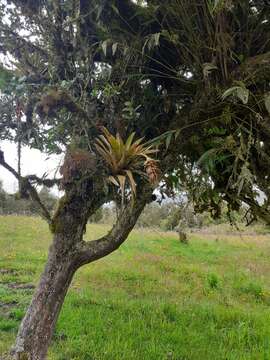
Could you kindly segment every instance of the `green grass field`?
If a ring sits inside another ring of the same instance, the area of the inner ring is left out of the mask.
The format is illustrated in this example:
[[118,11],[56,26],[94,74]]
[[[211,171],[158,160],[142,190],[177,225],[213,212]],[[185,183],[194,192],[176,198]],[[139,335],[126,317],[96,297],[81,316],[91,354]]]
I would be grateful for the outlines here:
[[[84,267],[75,276],[59,319],[49,356],[50,360],[168,360],[213,360],[270,359],[270,236],[230,236],[192,235],[190,245],[180,245],[176,234],[135,230],[126,243],[115,253],[97,262]],[[15,338],[19,323],[30,300],[34,285],[38,280],[44,264],[50,240],[50,235],[46,224],[37,218],[17,217],[0,217],[0,354],[6,353]],[[89,225],[85,239],[90,240],[106,231],[106,225]]]

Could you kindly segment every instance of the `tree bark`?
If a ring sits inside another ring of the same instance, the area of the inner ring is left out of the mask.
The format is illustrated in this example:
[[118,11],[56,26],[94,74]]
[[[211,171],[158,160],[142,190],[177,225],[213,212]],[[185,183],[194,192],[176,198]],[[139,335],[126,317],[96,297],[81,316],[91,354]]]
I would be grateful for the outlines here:
[[72,254],[66,254],[62,259],[52,246],[45,269],[41,277],[40,282],[33,297],[32,301],[21,324],[14,347],[13,346],[12,353],[16,360],[41,360],[45,359],[54,330],[57,319],[69,286],[76,270],[76,266]]
[[76,256],[76,245],[82,241],[87,221],[90,215],[100,207],[104,200],[101,192],[98,200],[94,195],[90,188],[87,196],[87,192],[71,192],[67,194],[59,201],[59,205],[51,224],[51,229],[54,234],[53,241],[49,251],[48,259],[45,268],[30,305],[22,322],[14,345],[11,352],[16,360],[45,360],[47,353],[54,330],[56,322],[69,286],[75,272],[79,266]]

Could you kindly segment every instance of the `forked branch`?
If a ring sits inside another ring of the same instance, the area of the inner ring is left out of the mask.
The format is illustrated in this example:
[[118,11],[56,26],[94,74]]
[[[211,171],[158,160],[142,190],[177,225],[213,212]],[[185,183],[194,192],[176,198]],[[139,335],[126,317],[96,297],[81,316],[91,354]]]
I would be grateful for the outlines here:
[[34,203],[35,202],[38,206],[40,210],[40,214],[50,225],[52,220],[50,214],[48,210],[42,202],[36,190],[31,184],[28,178],[26,177],[21,177],[16,170],[12,168],[9,164],[5,162],[4,156],[4,152],[0,150],[0,165],[1,165],[12,174],[13,174],[16,179],[20,182],[23,183],[24,188],[30,196],[30,197]]
[[147,183],[142,190],[140,194],[138,194],[133,205],[131,200],[121,211],[114,226],[112,228],[108,234],[95,241],[86,242],[84,241],[78,244],[78,251],[76,255],[78,260],[78,265],[80,266],[91,262],[99,259],[111,253],[119,248],[122,243],[126,240],[131,230],[132,230],[144,208],[147,203],[151,202],[152,198],[152,188]]

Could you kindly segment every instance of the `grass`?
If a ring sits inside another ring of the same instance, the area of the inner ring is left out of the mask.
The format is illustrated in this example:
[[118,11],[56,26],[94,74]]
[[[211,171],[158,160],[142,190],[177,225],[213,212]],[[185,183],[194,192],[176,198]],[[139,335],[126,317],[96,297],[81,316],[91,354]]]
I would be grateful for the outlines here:
[[[119,250],[106,258],[82,268],[76,274],[62,310],[49,354],[49,360],[195,360],[199,359],[208,360],[270,360],[270,235],[249,236],[225,235],[196,234],[190,235],[190,245],[179,244],[176,234],[142,230],[136,230]],[[43,268],[50,239],[47,225],[38,218],[16,217],[0,217],[0,354],[7,352],[15,338],[19,323],[31,298],[33,290],[31,285],[36,284]],[[91,240],[105,232],[108,228],[103,225],[89,225],[85,239]]]

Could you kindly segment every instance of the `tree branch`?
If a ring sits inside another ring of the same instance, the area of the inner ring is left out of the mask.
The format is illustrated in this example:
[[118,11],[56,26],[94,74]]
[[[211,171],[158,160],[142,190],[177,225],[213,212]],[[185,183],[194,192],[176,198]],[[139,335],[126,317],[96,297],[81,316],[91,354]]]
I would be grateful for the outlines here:
[[10,165],[5,162],[4,156],[4,152],[0,150],[0,165],[1,165],[12,174],[13,174],[16,179],[23,184],[24,188],[30,196],[33,202],[35,202],[39,207],[40,211],[40,215],[50,224],[51,224],[52,220],[49,212],[42,202],[41,201],[39,196],[35,188],[32,186],[27,177],[21,177],[16,170],[11,167]]
[[150,184],[146,184],[142,187],[140,195],[138,194],[134,204],[132,205],[130,201],[122,210],[115,224],[108,234],[97,240],[86,242],[84,241],[78,244],[77,252],[76,255],[80,266],[91,262],[99,259],[111,253],[119,248],[121,244],[125,241],[136,223],[138,218],[142,212],[146,204],[152,201],[152,190],[149,185]]
[[269,210],[267,207],[259,205],[257,201],[250,197],[246,196],[245,195],[242,199],[250,208],[255,216],[257,216],[261,219],[268,225],[270,225],[270,217]]
[[61,179],[44,179],[37,177],[39,176],[33,175],[29,175],[25,177],[25,178],[31,182],[33,182],[37,184],[38,185],[43,185],[49,188],[53,187],[55,185],[59,186],[61,181]]
[[39,55],[43,57],[44,60],[48,60],[49,55],[48,54],[45,50],[38,45],[33,42],[29,41],[28,41],[23,37],[14,31],[9,27],[4,25],[5,24],[1,24],[0,29],[8,38],[12,45],[15,45],[13,49],[12,49],[15,55],[19,46],[19,48],[23,47],[25,51],[26,48],[30,53],[35,51],[35,52],[39,53]]
[[80,106],[72,96],[63,90],[54,90],[56,89],[50,91],[41,98],[40,102],[37,103],[36,111],[41,117],[49,114],[55,110],[62,108],[66,108],[70,112],[77,115],[81,118],[87,121],[94,129],[98,127],[83,107]]
[[[48,60],[48,55],[46,51],[38,45],[33,42],[27,40],[8,27],[2,24],[0,27],[0,44],[1,52],[5,52],[7,51],[11,53],[12,57],[14,57],[19,63],[24,64],[24,70],[25,68],[24,74],[40,76],[40,73],[46,69],[46,64]],[[42,59],[43,64],[42,69],[40,62],[38,65],[33,62],[31,55],[35,53]]]

